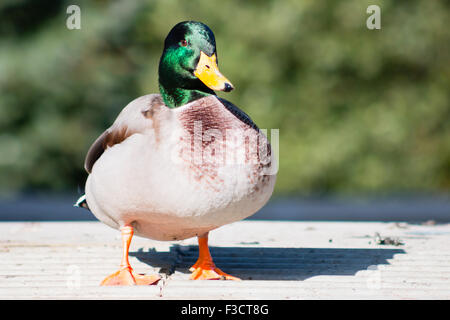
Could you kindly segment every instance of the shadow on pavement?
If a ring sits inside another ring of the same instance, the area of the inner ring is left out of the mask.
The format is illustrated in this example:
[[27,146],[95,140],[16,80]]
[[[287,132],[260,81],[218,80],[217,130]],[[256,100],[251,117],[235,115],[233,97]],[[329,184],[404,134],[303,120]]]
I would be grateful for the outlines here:
[[[393,259],[395,254],[405,254],[404,249],[395,249],[389,248],[385,249],[321,248],[287,248],[265,247],[209,247],[216,266],[225,272],[245,280],[301,280],[320,275],[355,275],[358,271],[369,270],[375,270],[377,265],[389,263],[388,259]],[[141,261],[153,267],[161,268],[160,272],[170,274],[176,271],[190,275],[189,267],[194,264],[198,256],[198,247],[174,245],[169,252],[157,252],[156,250],[147,252],[140,251],[136,252],[130,252],[130,256],[135,256]]]

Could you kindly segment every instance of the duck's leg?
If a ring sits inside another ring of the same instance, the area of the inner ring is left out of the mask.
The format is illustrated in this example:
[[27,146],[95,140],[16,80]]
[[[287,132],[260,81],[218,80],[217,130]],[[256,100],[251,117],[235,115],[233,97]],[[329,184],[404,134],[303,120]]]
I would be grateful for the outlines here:
[[238,278],[225,273],[215,266],[210,253],[208,245],[208,233],[198,236],[199,252],[199,257],[196,263],[189,269],[192,273],[189,279],[196,280],[217,280],[221,279],[232,280],[242,280]]
[[129,262],[128,258],[129,248],[133,234],[133,227],[129,226],[125,226],[120,229],[121,230],[123,250],[122,258],[119,270],[105,278],[101,283],[102,286],[127,285],[147,285],[156,284],[161,278],[157,275],[153,275],[147,276],[138,274],[133,271]]

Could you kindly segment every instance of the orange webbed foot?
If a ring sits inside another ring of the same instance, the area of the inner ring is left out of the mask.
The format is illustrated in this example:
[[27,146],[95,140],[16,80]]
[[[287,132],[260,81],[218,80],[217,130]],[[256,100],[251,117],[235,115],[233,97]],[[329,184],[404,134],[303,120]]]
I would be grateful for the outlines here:
[[208,246],[208,233],[198,237],[199,249],[199,257],[196,263],[188,270],[192,272],[190,279],[192,280],[235,280],[240,281],[241,279],[230,275],[217,268],[213,262]]
[[211,268],[207,267],[199,266],[194,269],[192,268],[189,270],[193,269],[193,271],[190,277],[191,280],[231,280],[240,281],[241,279],[228,274],[216,267]]
[[106,277],[100,284],[102,286],[109,286],[142,285],[149,285],[156,284],[160,279],[160,275],[142,275],[135,272],[131,267],[128,259],[129,249],[130,243],[133,236],[133,227],[126,225],[120,228],[122,236],[123,250],[122,260],[120,265],[120,269],[116,272]]
[[157,275],[142,275],[137,273],[133,271],[131,267],[122,268],[122,269],[108,276],[102,281],[100,285],[105,286],[116,286],[137,285],[152,285],[157,283],[161,278]]

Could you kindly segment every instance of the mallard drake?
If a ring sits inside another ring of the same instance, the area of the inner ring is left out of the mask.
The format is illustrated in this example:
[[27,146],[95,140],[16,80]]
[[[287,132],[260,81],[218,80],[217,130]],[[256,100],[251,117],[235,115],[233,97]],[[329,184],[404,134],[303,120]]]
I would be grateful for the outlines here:
[[85,198],[81,198],[76,205],[86,207],[101,221],[111,227],[121,230],[123,242],[123,255],[119,270],[103,280],[102,285],[154,284],[160,279],[158,275],[143,276],[133,272],[128,259],[128,250],[133,234],[160,241],[170,241],[198,237],[199,257],[191,269],[191,279],[239,279],[224,272],[215,266],[208,247],[208,232],[221,226],[244,219],[262,208],[272,194],[276,178],[274,170],[274,160],[268,140],[247,114],[228,101],[216,96],[214,91],[230,91],[234,88],[230,81],[219,72],[214,34],[206,24],[193,21],[185,21],[174,26],[165,39],[164,48],[159,65],[159,84],[160,94],[151,94],[140,97],[129,103],[121,112],[111,127],[101,134],[89,149],[85,161],[85,169],[89,174],[85,188]]

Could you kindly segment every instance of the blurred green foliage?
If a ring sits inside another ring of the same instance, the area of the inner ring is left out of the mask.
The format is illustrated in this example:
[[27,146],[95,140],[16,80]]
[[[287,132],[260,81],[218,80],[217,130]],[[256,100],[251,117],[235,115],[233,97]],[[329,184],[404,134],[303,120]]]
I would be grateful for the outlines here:
[[[450,1],[396,0],[261,1],[149,0],[107,1],[3,0],[0,6],[0,194],[32,190],[71,191],[83,186],[87,175],[83,168],[84,156],[91,143],[111,123],[126,104],[138,96],[157,91],[157,68],[166,34],[178,21],[195,20],[205,22],[215,33],[221,70],[235,85],[236,90],[229,94],[219,94],[247,112],[261,128],[280,128],[280,167],[276,189],[277,194],[413,192],[448,192],[450,188],[450,27]],[[68,30],[66,9],[71,3],[81,6],[81,30]],[[366,9],[371,3],[381,6],[381,30],[368,30]]]

